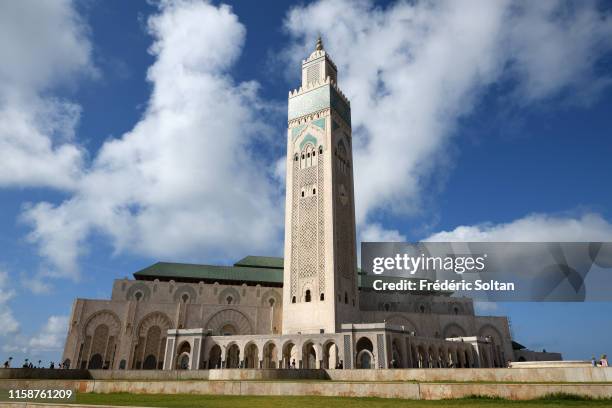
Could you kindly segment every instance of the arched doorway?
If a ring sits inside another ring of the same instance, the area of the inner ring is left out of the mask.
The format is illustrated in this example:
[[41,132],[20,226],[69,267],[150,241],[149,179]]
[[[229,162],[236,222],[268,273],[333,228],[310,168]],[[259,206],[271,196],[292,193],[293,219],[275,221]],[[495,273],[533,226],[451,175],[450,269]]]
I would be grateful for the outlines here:
[[389,368],[402,368],[403,366],[402,355],[398,339],[394,339],[392,343],[392,357]]
[[145,359],[143,365],[143,369],[156,369],[156,367],[157,363],[156,358],[154,355],[150,354]]
[[418,368],[427,368],[428,366],[428,356],[424,347],[425,346],[419,345],[417,349],[417,354]]
[[228,349],[227,348],[226,364],[226,368],[239,368],[240,364],[240,350],[238,345],[234,343],[234,344],[230,345]]
[[356,345],[356,368],[361,369],[367,369],[374,368],[375,364],[373,352],[373,345],[370,339],[366,337],[361,337],[358,341]]
[[428,358],[429,356],[428,361],[426,366],[429,368],[433,368],[435,367],[435,363],[437,358],[435,354],[435,351],[431,345],[427,350]]
[[302,356],[303,368],[310,369],[317,369],[317,354],[313,342],[307,342],[303,345],[302,352]]
[[249,343],[245,348],[245,352],[244,356],[245,362],[245,368],[259,368],[259,362],[258,349],[257,345],[253,343]]
[[188,341],[183,341],[179,346],[177,350],[176,368],[185,370],[190,368],[190,359],[191,347]]
[[264,345],[263,351],[264,355],[263,368],[276,368],[277,363],[278,359],[278,351],[275,342],[269,342]]
[[219,345],[215,344],[211,349],[209,353],[208,366],[209,369],[217,369],[221,368],[221,348]]
[[95,328],[92,339],[92,355],[89,362],[88,367],[90,369],[99,369],[103,368],[104,364],[104,358],[103,356],[107,354],[108,343],[109,337],[109,327],[105,324],[100,324]]
[[467,350],[464,351],[465,362],[465,366],[466,368],[470,368],[471,366],[470,356]]
[[88,365],[88,369],[101,369],[102,367],[103,360],[101,354],[97,353],[91,357]]
[[338,348],[333,341],[328,341],[330,342],[325,343],[323,347],[323,367],[320,368],[335,369],[338,365],[339,361],[338,354]]
[[283,368],[292,368],[293,363],[297,369],[299,365],[298,357],[298,349],[296,345],[292,341],[288,341],[283,345],[282,352]]

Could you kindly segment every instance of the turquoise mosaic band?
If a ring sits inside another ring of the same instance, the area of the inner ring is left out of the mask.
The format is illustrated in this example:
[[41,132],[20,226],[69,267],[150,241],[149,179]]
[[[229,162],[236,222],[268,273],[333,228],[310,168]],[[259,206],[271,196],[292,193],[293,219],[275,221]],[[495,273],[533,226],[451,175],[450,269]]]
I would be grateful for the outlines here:
[[325,85],[304,93],[300,95],[289,99],[288,108],[288,120],[292,120],[321,110],[327,108],[331,108],[337,112],[343,119],[346,123],[350,125],[350,107],[339,94],[331,85]]

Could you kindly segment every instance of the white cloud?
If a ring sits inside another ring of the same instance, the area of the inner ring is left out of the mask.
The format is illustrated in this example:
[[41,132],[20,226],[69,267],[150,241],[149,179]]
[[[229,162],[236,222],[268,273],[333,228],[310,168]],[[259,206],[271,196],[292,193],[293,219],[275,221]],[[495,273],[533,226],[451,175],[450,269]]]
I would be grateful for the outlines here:
[[34,276],[29,276],[25,274],[22,274],[21,279],[21,286],[26,289],[30,291],[34,294],[38,295],[51,293],[53,286],[49,283],[44,280],[44,276],[41,276],[41,274]]
[[406,241],[406,237],[396,230],[390,230],[386,229],[381,225],[377,223],[373,223],[365,226],[360,230],[360,241],[369,242],[402,242]]
[[73,188],[80,174],[84,159],[84,152],[73,140],[75,127],[80,115],[80,107],[69,101],[48,96],[47,92],[57,86],[71,84],[81,75],[96,75],[91,60],[91,48],[86,27],[70,1],[39,2],[32,0],[14,2],[0,2],[0,124],[0,187],[47,186],[63,189]]
[[455,242],[559,242],[607,242],[612,241],[612,224],[605,220],[601,215],[594,213],[586,213],[578,217],[564,216],[554,216],[543,214],[534,214],[506,223],[497,224],[487,223],[471,226],[459,226],[450,231],[441,231],[430,236],[424,241]]
[[[104,144],[86,169],[78,145],[70,142],[79,107],[60,102],[66,114],[47,115],[42,129],[53,129],[54,138],[41,131],[45,142],[26,145],[44,147],[37,163],[63,163],[54,170],[42,169],[19,177],[19,168],[0,172],[0,186],[3,174],[15,173],[3,183],[54,185],[71,191],[70,197],[59,205],[43,202],[24,209],[23,220],[33,227],[29,237],[48,263],[42,275],[79,277],[78,259],[87,251],[87,238],[96,232],[109,238],[117,253],[130,252],[161,258],[218,261],[252,252],[278,252],[282,241],[282,199],[277,185],[284,163],[255,154],[253,147],[270,142],[264,116],[266,106],[258,96],[257,82],[236,82],[229,73],[244,45],[245,29],[230,8],[193,1],[161,2],[159,13],[148,20],[148,29],[155,41],[150,50],[156,59],[147,74],[153,88],[145,113],[131,131]],[[420,2],[412,4],[400,2],[383,9],[363,1],[325,0],[292,10],[284,23],[296,42],[287,51],[294,60],[290,70],[297,72],[300,58],[309,53],[317,33],[321,32],[340,70],[339,83],[352,99],[354,133],[357,219],[364,233],[392,239],[404,238],[401,233],[377,223],[377,210],[403,214],[420,209],[422,190],[434,170],[448,165],[448,140],[459,118],[469,113],[487,86],[510,77],[515,80],[517,95],[530,102],[546,99],[565,89],[602,80],[591,72],[598,57],[611,48],[610,19],[598,14],[593,4],[580,4],[577,13],[557,18],[557,4],[542,8],[522,3],[494,2]],[[28,82],[34,90],[43,89],[67,72],[91,72],[90,47],[84,26],[73,12],[72,41],[62,41],[80,51],[81,58],[66,58],[67,68]],[[565,42],[580,50],[584,59],[569,58],[563,73],[544,79],[541,73],[568,56],[561,51]],[[543,51],[534,53],[525,32],[534,32]],[[589,23],[584,29],[574,28],[577,22]]]
[[254,82],[236,83],[227,72],[240,54],[244,43],[245,29],[228,6],[216,7],[202,2],[182,1],[174,3],[162,2],[159,13],[148,20],[148,30],[155,40],[149,51],[157,58],[147,73],[153,88],[146,112],[133,129],[119,138],[105,142],[90,167],[81,177],[73,195],[58,206],[42,202],[25,210],[23,219],[33,227],[29,239],[39,245],[40,252],[49,262],[49,274],[79,278],[77,258],[86,250],[86,238],[94,231],[109,236],[117,252],[130,251],[145,255],[210,261],[239,256],[251,251],[266,252],[276,251],[280,247],[283,218],[278,216],[281,198],[271,182],[274,176],[272,163],[252,153],[253,146],[263,142],[268,128],[260,115],[263,105],[257,96],[258,84]]
[[28,344],[32,351],[37,354],[43,351],[56,351],[63,348],[64,343],[68,328],[68,316],[61,316],[51,315],[48,320],[39,333],[30,338]]
[[15,318],[13,312],[8,303],[15,295],[15,291],[9,288],[8,285],[9,277],[7,271],[0,270],[0,336],[10,335],[19,331],[19,323]]
[[595,3],[581,2],[568,8],[561,1],[533,2],[488,1],[398,2],[386,8],[374,6],[370,1],[322,0],[308,5],[292,8],[284,24],[295,43],[285,51],[292,71],[299,67],[299,60],[311,50],[318,33],[322,33],[325,45],[339,68],[339,85],[351,100],[353,121],[357,218],[359,224],[375,222],[378,209],[406,215],[420,210],[423,189],[427,187],[434,169],[447,168],[449,163],[449,140],[459,118],[470,113],[487,87],[495,83],[514,83],[515,104],[543,101],[569,89],[575,92],[594,91],[609,83],[610,78],[596,77],[593,66],[601,56],[612,49],[612,19],[598,11]]

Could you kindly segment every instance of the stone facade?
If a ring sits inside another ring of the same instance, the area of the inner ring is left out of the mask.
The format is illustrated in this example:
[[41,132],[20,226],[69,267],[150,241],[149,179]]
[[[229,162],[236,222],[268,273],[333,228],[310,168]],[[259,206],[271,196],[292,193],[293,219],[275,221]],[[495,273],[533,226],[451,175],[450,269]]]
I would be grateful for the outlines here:
[[[232,267],[158,263],[135,274],[136,280],[115,280],[110,300],[77,299],[73,306],[63,359],[72,368],[149,369],[283,368],[366,368],[501,367],[515,358],[508,322],[505,317],[475,316],[472,300],[440,294],[403,296],[373,292],[359,285],[356,261],[355,217],[350,103],[337,86],[337,69],[319,40],[315,50],[302,64],[302,87],[289,93],[285,234],[285,258],[246,257]],[[522,358],[537,359],[536,355],[521,353]]]

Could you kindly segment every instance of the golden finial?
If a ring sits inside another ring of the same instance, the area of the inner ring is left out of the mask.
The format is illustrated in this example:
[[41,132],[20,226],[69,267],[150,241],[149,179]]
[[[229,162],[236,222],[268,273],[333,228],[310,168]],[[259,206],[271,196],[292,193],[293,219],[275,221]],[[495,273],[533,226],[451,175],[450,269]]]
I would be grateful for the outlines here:
[[319,34],[316,44],[315,49],[316,51],[320,51],[324,49],[323,46],[322,40],[320,35]]

